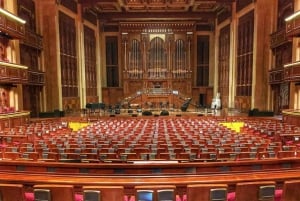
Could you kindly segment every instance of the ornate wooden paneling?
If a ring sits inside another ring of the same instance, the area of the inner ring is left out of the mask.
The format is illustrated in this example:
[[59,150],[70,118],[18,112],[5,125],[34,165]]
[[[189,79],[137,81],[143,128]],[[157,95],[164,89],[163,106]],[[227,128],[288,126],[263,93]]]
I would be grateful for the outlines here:
[[90,97],[91,96],[97,97],[97,80],[96,61],[96,44],[95,31],[86,26],[84,26],[84,43],[85,63],[85,70],[86,90],[86,96]]
[[59,12],[59,28],[60,46],[61,68],[61,73],[62,81],[61,79],[62,89],[62,97],[78,97],[78,68],[77,63],[76,40],[76,31],[75,20],[62,12]]
[[251,11],[240,18],[239,19],[238,27],[238,31],[237,58],[237,78],[236,95],[239,96],[251,96],[252,94],[252,80],[253,58],[253,54],[254,20],[254,13],[255,12]]
[[221,96],[222,104],[223,109],[228,107],[229,87],[229,75],[230,45],[230,25],[228,25],[226,26],[220,30],[219,41],[219,54],[218,65],[219,63],[218,70],[218,76],[219,74],[218,82],[219,80],[218,86],[218,90]]

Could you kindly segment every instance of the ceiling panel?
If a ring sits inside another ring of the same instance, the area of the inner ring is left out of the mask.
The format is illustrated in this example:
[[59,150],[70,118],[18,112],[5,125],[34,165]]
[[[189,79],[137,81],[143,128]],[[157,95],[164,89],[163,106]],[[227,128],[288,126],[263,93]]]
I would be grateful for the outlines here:
[[234,0],[78,0],[82,5],[85,10],[90,10],[97,14],[100,19],[115,21],[119,21],[121,20],[126,21],[126,19],[131,20],[135,18],[138,20],[144,20],[148,19],[155,20],[155,19],[159,20],[159,18],[165,20],[169,19],[172,20],[191,20],[200,20],[203,22],[207,21],[211,22],[213,17],[215,19],[217,13],[225,9],[229,8]]

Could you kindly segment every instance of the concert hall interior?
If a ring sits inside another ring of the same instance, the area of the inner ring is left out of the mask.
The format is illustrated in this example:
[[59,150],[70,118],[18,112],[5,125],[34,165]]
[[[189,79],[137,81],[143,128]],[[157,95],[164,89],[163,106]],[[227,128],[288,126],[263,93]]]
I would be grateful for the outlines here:
[[0,0],[0,201],[232,201],[300,201],[300,0]]

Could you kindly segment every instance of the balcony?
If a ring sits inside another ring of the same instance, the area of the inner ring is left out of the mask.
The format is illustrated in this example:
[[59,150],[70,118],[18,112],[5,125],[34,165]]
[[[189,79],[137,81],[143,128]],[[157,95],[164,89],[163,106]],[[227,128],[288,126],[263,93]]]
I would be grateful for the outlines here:
[[22,43],[28,46],[41,50],[43,49],[43,40],[42,36],[30,30],[26,29],[25,32],[25,36],[22,41]]
[[284,29],[280,30],[271,34],[270,36],[271,44],[271,48],[273,49],[288,42],[288,38],[286,36],[286,31],[287,30]]
[[289,37],[300,37],[300,10],[296,12],[290,16],[285,19],[286,23],[286,35]]
[[10,38],[16,38],[21,39],[19,38],[24,38],[25,34],[25,21],[11,13],[1,8],[0,9],[0,31],[4,33]]
[[287,63],[284,67],[284,81],[300,81],[300,61],[299,61],[292,63],[288,64]]
[[276,68],[278,69],[273,69],[269,71],[269,84],[278,84],[283,82],[284,78],[284,72],[283,68],[278,68],[280,69]]
[[45,75],[44,75],[45,73],[44,72],[36,71],[28,71],[28,84],[32,85],[36,85],[43,86],[45,83]]
[[27,71],[28,67],[26,66],[16,64],[12,63],[2,62],[0,60],[0,83],[27,83],[28,81],[28,73]]

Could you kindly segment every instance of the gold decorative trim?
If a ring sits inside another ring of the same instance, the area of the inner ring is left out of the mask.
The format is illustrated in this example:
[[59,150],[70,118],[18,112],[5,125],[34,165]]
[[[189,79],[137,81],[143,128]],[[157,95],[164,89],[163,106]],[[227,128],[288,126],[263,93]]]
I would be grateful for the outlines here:
[[17,64],[4,62],[0,61],[0,67],[1,65],[4,66],[11,67],[23,69],[28,69],[28,67],[26,66]]
[[4,119],[18,117],[30,115],[30,112],[17,112],[13,113],[8,113],[0,114],[0,119]]
[[25,24],[26,22],[26,21],[22,19],[7,11],[1,8],[0,9],[0,13],[1,13],[10,18],[17,21],[22,24]]

